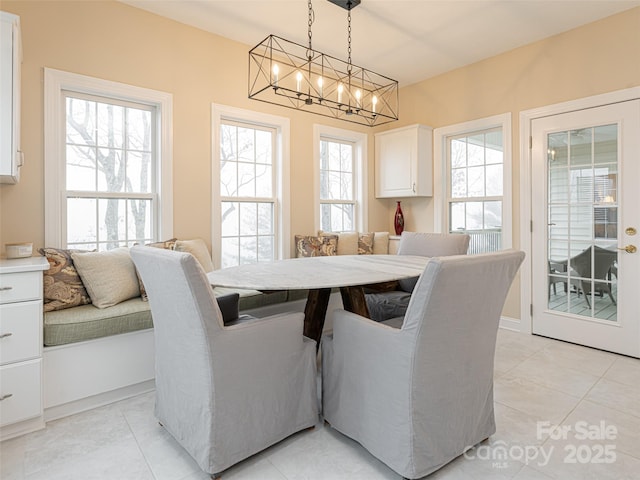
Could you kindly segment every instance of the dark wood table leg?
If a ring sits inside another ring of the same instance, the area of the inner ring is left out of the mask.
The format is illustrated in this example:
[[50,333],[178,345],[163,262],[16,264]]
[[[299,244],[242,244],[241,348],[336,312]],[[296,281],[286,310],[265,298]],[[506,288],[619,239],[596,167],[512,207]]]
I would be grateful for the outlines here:
[[313,289],[309,290],[304,312],[305,316],[304,321],[304,335],[309,338],[314,339],[317,343],[317,348],[319,348],[321,338],[331,291],[330,287],[321,289]]
[[370,318],[363,289],[361,286],[352,286],[348,287],[342,287],[340,288],[344,309],[350,312],[355,313],[364,317]]

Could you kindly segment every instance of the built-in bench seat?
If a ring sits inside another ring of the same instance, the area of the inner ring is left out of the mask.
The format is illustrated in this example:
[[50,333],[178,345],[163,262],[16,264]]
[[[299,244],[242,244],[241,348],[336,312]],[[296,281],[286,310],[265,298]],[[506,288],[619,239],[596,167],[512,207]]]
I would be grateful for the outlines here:
[[[44,346],[50,346],[61,345],[146,329],[153,327],[149,303],[142,301],[140,297],[136,297],[107,308],[99,309],[90,304],[67,309],[48,312],[44,313]],[[217,296],[226,295],[232,293],[239,293],[239,308],[241,312],[276,304],[303,299],[307,296],[307,290],[279,291],[264,293],[254,290],[243,290],[220,287],[216,287],[213,292]]]

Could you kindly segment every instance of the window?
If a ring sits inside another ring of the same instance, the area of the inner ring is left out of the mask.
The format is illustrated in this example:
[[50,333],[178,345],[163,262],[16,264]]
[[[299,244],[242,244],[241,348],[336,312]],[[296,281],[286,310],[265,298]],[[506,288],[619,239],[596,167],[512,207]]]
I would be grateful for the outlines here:
[[155,124],[156,109],[142,104],[124,103],[98,97],[82,95],[74,92],[64,92],[66,109],[65,157],[66,187],[65,191],[67,219],[66,226],[66,245],[70,248],[105,250],[154,240],[156,189],[154,179],[156,172]]
[[214,105],[213,110],[215,143],[213,169],[214,252],[222,268],[242,264],[270,261],[284,257],[285,247],[283,221],[284,203],[285,192],[283,179],[284,165],[282,144],[283,131],[288,129],[288,122],[278,117],[264,116],[251,112]]
[[222,120],[220,128],[220,186],[221,208],[221,267],[242,264],[275,260],[275,209],[276,205],[273,156],[276,134],[275,129]]
[[321,139],[320,144],[320,229],[324,231],[354,231],[355,219],[354,164],[354,144],[327,139]]
[[45,151],[45,196],[45,238],[47,245],[92,250],[102,250],[148,242],[171,236],[172,226],[170,143],[169,135],[170,125],[171,96],[164,93],[53,70],[46,68],[45,77]]
[[364,200],[365,196],[363,159],[365,154],[366,136],[353,132],[315,125],[317,169],[319,173],[317,203],[318,220],[316,223],[319,229],[325,231],[344,231],[365,230],[365,219]]
[[509,149],[510,119],[508,115],[435,130],[436,141],[440,148],[438,152],[442,159],[441,187],[444,193],[445,203],[441,206],[440,228],[452,233],[467,233],[471,237],[469,253],[482,253],[510,247],[510,154]]

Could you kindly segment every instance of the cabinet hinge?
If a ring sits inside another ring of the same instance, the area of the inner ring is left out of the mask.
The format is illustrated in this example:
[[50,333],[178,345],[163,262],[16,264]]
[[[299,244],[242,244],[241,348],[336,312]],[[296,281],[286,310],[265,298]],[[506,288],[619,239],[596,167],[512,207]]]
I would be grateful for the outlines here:
[[530,304],[530,316],[533,317],[533,304]]
[[530,220],[530,233],[534,232],[533,231],[533,222],[534,221]]
[[531,151],[533,143],[533,139],[532,136],[530,136],[529,141],[529,148]]

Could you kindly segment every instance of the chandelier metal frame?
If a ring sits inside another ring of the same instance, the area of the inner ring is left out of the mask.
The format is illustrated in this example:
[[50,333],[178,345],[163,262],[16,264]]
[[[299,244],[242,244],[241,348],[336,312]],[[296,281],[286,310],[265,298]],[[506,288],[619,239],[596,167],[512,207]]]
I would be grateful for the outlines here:
[[368,126],[376,126],[398,120],[398,81],[353,64],[351,60],[351,9],[361,2],[354,0],[328,0],[348,10],[348,61],[341,60],[313,49],[312,44],[312,27],[314,16],[311,0],[309,0],[308,47],[271,34],[249,51],[249,98],[260,101]]

